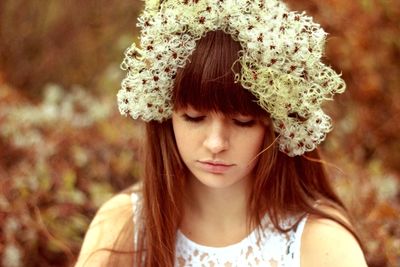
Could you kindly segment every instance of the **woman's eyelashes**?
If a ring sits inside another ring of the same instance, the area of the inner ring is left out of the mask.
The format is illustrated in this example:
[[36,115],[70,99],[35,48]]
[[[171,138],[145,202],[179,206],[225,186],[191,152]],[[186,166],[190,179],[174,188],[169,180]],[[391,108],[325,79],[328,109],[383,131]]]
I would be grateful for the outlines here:
[[238,126],[243,127],[251,127],[255,125],[256,124],[256,120],[253,119],[249,120],[243,120],[233,119],[234,123]]
[[207,116],[196,116],[185,114],[182,115],[182,116],[185,121],[192,122],[200,122]]
[[[256,124],[256,120],[254,119],[241,119],[233,118],[231,119],[234,124],[234,125],[242,127],[251,127],[255,125]],[[190,122],[194,123],[198,123],[203,121],[205,120],[207,116],[203,115],[195,115],[183,114],[182,116],[184,120]]]

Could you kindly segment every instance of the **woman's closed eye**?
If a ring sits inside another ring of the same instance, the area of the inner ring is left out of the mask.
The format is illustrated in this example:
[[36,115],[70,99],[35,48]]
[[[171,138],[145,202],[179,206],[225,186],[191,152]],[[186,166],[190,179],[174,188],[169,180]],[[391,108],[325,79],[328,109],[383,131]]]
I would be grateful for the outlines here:
[[[257,120],[252,118],[240,118],[242,117],[237,118],[233,117],[234,118],[227,118],[227,120],[231,120],[232,123],[237,126],[242,127],[250,127],[254,126],[257,122]],[[197,123],[204,121],[207,117],[206,115],[201,115],[184,113],[182,116],[183,119],[188,122]]]
[[182,115],[182,116],[185,121],[192,122],[200,122],[207,116],[197,116],[185,114]]
[[255,125],[256,124],[256,120],[252,119],[248,120],[234,119],[233,118],[233,123],[234,121],[235,125],[242,127],[251,127]]

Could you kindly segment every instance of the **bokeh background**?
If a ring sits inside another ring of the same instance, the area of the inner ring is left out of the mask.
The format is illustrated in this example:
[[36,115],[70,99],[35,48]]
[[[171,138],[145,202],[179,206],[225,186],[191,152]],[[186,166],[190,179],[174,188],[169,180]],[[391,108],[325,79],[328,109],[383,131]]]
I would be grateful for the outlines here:
[[[118,115],[115,96],[124,73],[119,68],[124,49],[137,38],[136,19],[144,3],[137,0],[44,0],[38,1],[0,0],[0,266],[10,267],[27,266],[72,266],[77,256],[84,234],[97,208],[112,195],[130,185],[138,179],[141,135],[141,124]],[[329,103],[325,107],[335,121],[335,128],[321,148],[333,183],[352,213],[365,245],[370,266],[400,266],[400,16],[400,0],[287,0],[292,8],[310,13],[330,33],[325,61],[341,73],[349,86],[346,93],[336,97],[335,104]]]

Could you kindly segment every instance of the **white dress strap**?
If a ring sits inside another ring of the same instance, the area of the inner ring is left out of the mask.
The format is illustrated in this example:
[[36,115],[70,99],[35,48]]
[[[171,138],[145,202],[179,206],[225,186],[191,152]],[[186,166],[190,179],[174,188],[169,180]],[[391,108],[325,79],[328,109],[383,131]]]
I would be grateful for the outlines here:
[[301,253],[301,242],[302,236],[306,222],[307,222],[308,216],[304,216],[298,224],[295,231],[293,233],[292,238],[292,242],[293,242],[290,247],[290,252],[292,255],[292,261],[293,261],[291,266],[298,266],[300,267]]
[[140,214],[141,206],[141,200],[139,195],[137,192],[133,192],[130,196],[131,198],[132,208],[133,216],[132,216],[134,231],[134,238],[133,236],[134,247],[135,251],[137,248],[138,240],[138,236],[140,220],[139,218]]

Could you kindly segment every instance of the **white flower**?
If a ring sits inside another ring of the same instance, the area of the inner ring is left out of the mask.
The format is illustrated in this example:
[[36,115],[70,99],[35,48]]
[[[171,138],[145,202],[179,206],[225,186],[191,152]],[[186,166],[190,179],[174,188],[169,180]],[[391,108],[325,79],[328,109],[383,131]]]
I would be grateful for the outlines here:
[[330,118],[324,114],[320,107],[323,101],[331,99],[334,93],[342,93],[345,89],[345,84],[338,74],[321,62],[322,55],[327,34],[320,26],[304,13],[290,11],[282,1],[272,0],[267,1],[257,0],[200,0],[196,1],[174,0],[145,0],[145,10],[138,19],[138,25],[141,29],[141,49],[133,45],[125,52],[125,58],[121,67],[129,72],[121,85],[121,89],[117,95],[120,112],[135,119],[140,118],[146,121],[155,120],[161,121],[170,117],[172,113],[171,97],[174,77],[178,68],[184,68],[189,57],[195,49],[197,40],[209,31],[222,30],[231,35],[233,39],[239,41],[244,51],[239,60],[242,67],[241,73],[235,73],[235,80],[240,82],[243,87],[251,91],[258,99],[259,105],[269,112],[274,121],[275,129],[280,135],[280,150],[291,156],[300,155],[306,151],[311,151],[321,142],[332,128]]

